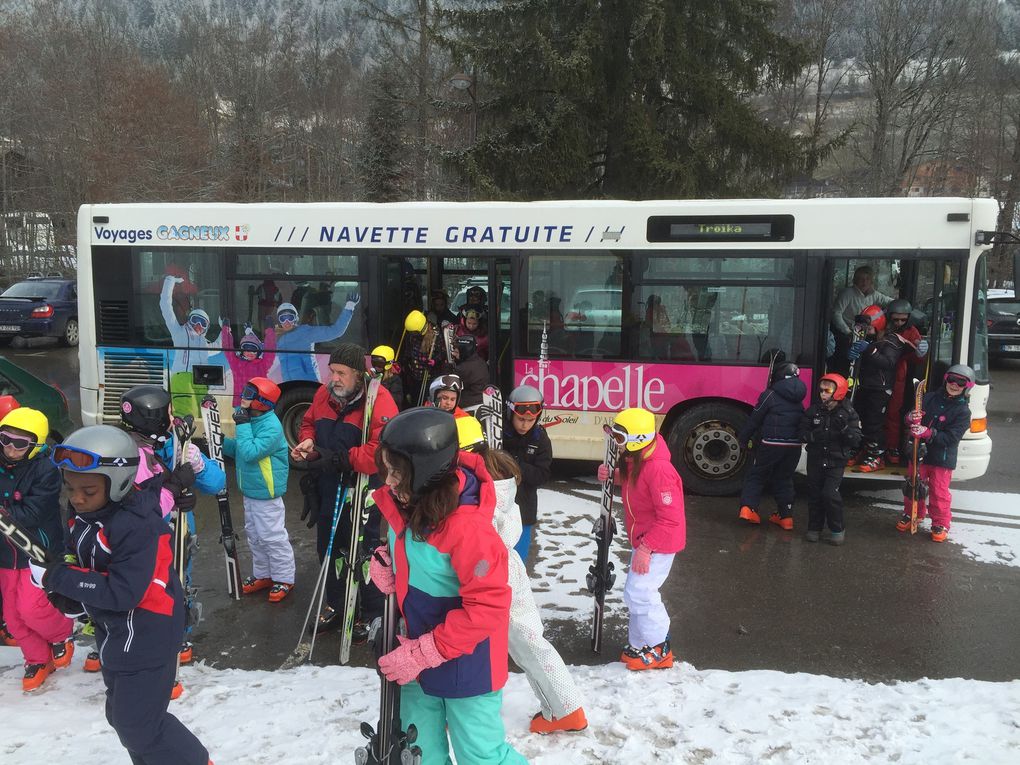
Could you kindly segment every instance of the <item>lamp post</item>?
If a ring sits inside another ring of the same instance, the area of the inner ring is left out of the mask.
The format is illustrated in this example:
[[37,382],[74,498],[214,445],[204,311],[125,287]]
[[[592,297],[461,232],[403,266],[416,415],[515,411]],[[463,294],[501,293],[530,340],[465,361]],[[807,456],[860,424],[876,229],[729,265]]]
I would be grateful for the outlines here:
[[[462,91],[466,91],[471,100],[470,146],[474,147],[477,137],[478,106],[477,97],[477,80],[474,69],[471,74],[460,72],[453,75],[449,81],[453,88]],[[472,197],[472,189],[471,172],[468,176],[468,186],[467,191],[469,201]]]

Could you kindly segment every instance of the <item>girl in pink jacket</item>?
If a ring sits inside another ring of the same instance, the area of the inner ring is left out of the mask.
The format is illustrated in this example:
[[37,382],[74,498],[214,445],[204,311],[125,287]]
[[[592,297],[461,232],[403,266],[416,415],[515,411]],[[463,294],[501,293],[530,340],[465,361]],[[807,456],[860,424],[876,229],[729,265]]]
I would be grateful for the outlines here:
[[[670,621],[659,591],[670,571],[675,554],[685,548],[686,532],[682,481],[672,463],[666,441],[656,433],[654,414],[642,408],[631,408],[618,413],[609,431],[621,450],[616,480],[621,482],[626,531],[633,551],[623,597],[629,611],[629,642],[620,658],[630,671],[671,667],[673,663],[669,632]],[[608,465],[602,464],[598,471],[599,480],[605,481],[609,474]]]

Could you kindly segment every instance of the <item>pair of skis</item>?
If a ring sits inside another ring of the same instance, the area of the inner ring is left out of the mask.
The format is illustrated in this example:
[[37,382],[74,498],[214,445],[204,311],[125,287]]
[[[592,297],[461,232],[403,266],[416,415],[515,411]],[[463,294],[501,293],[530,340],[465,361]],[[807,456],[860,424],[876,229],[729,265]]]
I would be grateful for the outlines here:
[[594,523],[593,530],[597,546],[596,562],[590,567],[586,580],[588,589],[594,595],[594,607],[591,642],[592,652],[601,653],[605,597],[615,582],[614,564],[610,559],[610,549],[616,529],[616,525],[612,510],[614,495],[614,478],[619,451],[618,445],[606,425],[607,440],[605,462],[608,469],[608,478],[603,482],[600,514]]
[[[230,511],[228,490],[225,486],[216,496],[221,528],[220,541],[224,549],[228,594],[233,599],[240,600],[242,595],[242,583],[237,552],[237,543],[238,537],[234,530]],[[224,468],[223,451],[223,436],[219,411],[216,399],[208,394],[202,401],[202,417],[209,450],[209,456],[222,469]]]

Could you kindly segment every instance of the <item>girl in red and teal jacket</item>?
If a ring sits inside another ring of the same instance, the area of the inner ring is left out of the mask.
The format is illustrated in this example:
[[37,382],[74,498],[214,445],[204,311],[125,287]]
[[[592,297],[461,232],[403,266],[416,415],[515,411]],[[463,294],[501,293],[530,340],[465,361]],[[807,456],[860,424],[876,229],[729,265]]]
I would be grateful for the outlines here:
[[408,632],[399,647],[379,659],[381,673],[401,686],[401,721],[403,726],[416,725],[424,765],[448,764],[450,741],[458,761],[477,765],[527,762],[506,741],[501,715],[502,689],[507,679],[507,650],[511,593],[508,583],[507,550],[494,527],[495,488],[480,456],[458,452],[458,435],[453,415],[433,407],[403,411],[384,427],[375,460],[385,484],[372,495],[389,526],[388,545],[379,548],[371,563],[371,578],[384,593],[395,592]]
[[[654,414],[645,409],[631,408],[618,413],[609,431],[621,449],[617,479],[621,482],[626,532],[634,549],[623,597],[629,611],[629,642],[620,658],[629,669],[638,670],[671,667],[673,663],[669,633],[670,620],[658,591],[669,574],[676,553],[684,549],[686,542],[686,530],[682,481],[672,463],[669,450],[663,438],[656,433]],[[609,477],[608,467],[603,463],[598,470],[599,480],[606,481]]]

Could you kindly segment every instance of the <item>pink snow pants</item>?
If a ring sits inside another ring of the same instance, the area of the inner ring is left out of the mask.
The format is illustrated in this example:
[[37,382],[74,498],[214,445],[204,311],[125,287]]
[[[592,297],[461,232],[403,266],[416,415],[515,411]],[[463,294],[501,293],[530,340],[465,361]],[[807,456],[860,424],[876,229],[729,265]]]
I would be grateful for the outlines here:
[[43,590],[32,584],[29,568],[21,569],[0,569],[0,590],[3,600],[3,617],[12,636],[17,639],[27,664],[45,664],[52,660],[51,644],[63,642],[71,636],[74,622],[50,604]]
[[[928,499],[918,498],[918,518],[923,519],[930,514],[932,526],[942,526],[948,529],[951,524],[951,493],[949,489],[952,473],[951,468],[930,466],[923,463],[919,469],[920,478],[928,484]],[[909,496],[904,498],[904,514],[910,514],[912,502]],[[908,469],[908,475],[912,474],[912,469]]]

